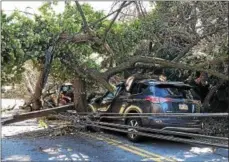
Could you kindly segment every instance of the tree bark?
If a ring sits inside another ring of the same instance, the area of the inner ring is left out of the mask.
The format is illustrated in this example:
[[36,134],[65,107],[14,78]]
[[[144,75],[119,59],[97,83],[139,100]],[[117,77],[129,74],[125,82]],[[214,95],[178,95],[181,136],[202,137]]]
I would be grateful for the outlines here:
[[228,76],[221,73],[217,72],[213,70],[203,69],[201,69],[195,65],[189,65],[166,60],[154,57],[147,57],[135,56],[137,57],[132,57],[132,58],[127,61],[129,62],[124,62],[120,64],[116,67],[108,69],[107,71],[103,73],[107,79],[113,75],[114,75],[127,69],[129,69],[136,66],[134,65],[137,63],[149,63],[155,65],[159,65],[162,67],[166,67],[183,69],[195,71],[207,72],[209,74],[217,77],[224,80],[228,80]]
[[53,57],[54,45],[50,45],[46,51],[45,52],[45,56],[42,56],[39,61],[40,65],[40,73],[37,81],[36,84],[35,88],[34,93],[31,100],[32,102],[32,111],[35,110],[40,110],[42,106],[41,98],[42,94],[42,91],[45,86],[46,82],[47,82],[49,73],[51,68],[52,60],[53,62]]
[[40,110],[42,106],[41,98],[42,92],[42,86],[44,78],[44,65],[40,65],[42,66],[41,69],[38,79],[36,83],[36,84],[33,96],[32,97],[32,111],[36,110]]
[[74,106],[77,112],[86,112],[87,103],[86,100],[86,86],[85,82],[82,78],[77,76],[73,81],[74,95]]
[[30,79],[27,73],[24,74],[25,78],[26,84],[27,89],[30,94],[34,94],[34,88],[31,82],[31,77]]
[[203,102],[203,105],[204,109],[208,109],[210,102],[211,99],[214,94],[217,90],[224,82],[225,81],[220,81],[217,85],[212,88],[211,89],[208,93]]

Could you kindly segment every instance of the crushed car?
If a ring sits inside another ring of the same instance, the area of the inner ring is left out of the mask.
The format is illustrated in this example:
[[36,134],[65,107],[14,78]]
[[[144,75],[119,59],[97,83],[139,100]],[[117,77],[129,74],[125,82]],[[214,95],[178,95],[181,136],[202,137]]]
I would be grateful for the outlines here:
[[[116,86],[115,92],[107,92],[101,97],[93,99],[88,106],[90,107],[91,111],[96,112],[102,113],[106,116],[106,113],[110,113],[119,114],[125,116],[131,113],[138,115],[146,113],[201,113],[201,104],[200,100],[196,100],[192,95],[191,90],[191,86],[182,82],[161,81],[153,79],[137,79],[133,77],[126,80],[126,82],[122,82]],[[184,132],[198,132],[203,128],[202,123],[198,120],[194,118],[189,118],[159,117],[155,116],[149,116],[146,118],[138,118],[134,117],[113,119],[106,120],[106,122],[110,122],[119,124],[123,124],[134,127],[145,127],[157,129],[177,131]],[[127,135],[131,141],[138,141],[141,137],[133,133],[129,133]],[[127,130],[130,132],[132,128]]]

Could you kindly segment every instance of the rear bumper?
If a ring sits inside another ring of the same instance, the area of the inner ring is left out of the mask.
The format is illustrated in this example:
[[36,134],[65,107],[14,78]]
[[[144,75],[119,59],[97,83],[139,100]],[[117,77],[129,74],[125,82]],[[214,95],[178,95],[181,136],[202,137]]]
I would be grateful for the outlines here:
[[142,125],[146,127],[155,128],[165,130],[177,131],[184,132],[193,132],[191,133],[199,132],[201,131],[203,127],[202,123],[198,120],[192,119],[183,119],[167,118],[163,118],[147,117],[149,118],[142,119]]

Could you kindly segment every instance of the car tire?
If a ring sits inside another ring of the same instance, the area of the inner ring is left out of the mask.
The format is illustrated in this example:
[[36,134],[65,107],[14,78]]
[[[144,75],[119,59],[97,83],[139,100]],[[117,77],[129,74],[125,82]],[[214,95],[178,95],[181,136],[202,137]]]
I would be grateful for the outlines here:
[[[100,132],[101,130],[101,128],[95,126],[87,125],[86,128],[86,130],[93,132]],[[92,122],[93,122],[93,121],[92,120]]]
[[86,126],[86,130],[92,132],[100,132],[101,130],[99,128],[91,126]]
[[[128,139],[133,142],[137,142],[140,141],[141,137],[140,135],[135,135],[137,134],[131,133],[132,132],[138,132],[136,129],[132,128],[127,128],[127,129],[129,133],[127,135]],[[140,119],[136,118],[131,118],[127,120],[126,125],[134,127],[141,127],[142,125],[142,123]]]
[[[93,132],[100,132],[100,128],[95,126],[91,126],[87,125],[86,128],[86,130]],[[93,108],[89,105],[87,105],[87,110],[89,113],[93,113],[94,112]],[[94,121],[93,117],[92,120],[91,118],[92,122]]]

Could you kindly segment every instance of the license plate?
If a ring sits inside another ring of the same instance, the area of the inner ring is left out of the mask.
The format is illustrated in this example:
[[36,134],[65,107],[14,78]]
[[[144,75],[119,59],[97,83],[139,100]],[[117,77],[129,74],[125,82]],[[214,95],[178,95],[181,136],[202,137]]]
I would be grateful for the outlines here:
[[179,104],[179,109],[182,110],[188,110],[188,105],[184,104]]

